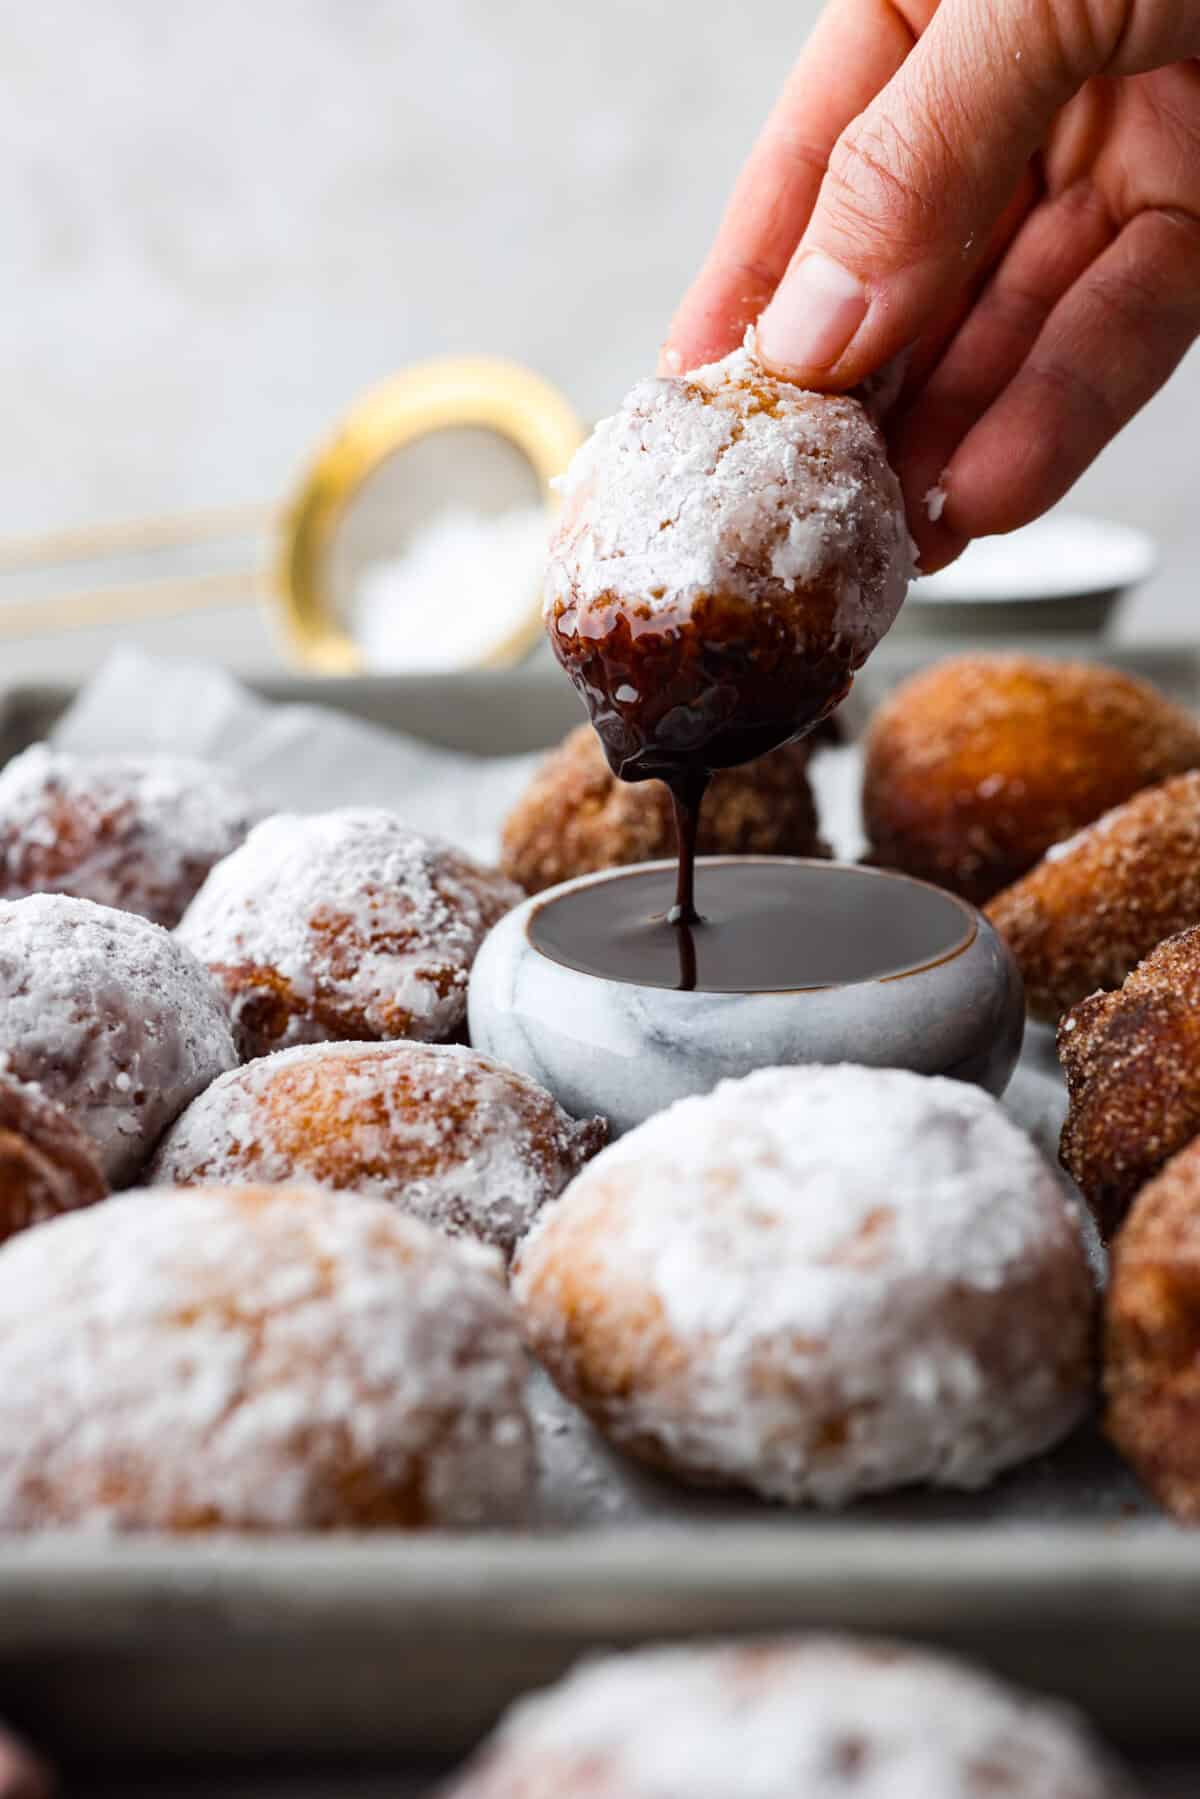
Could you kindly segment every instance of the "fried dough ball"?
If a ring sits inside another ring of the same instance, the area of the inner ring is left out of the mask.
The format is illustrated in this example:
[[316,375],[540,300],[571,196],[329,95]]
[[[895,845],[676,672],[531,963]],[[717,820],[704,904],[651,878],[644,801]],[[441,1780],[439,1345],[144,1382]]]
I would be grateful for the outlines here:
[[1069,1108],[1060,1143],[1061,1160],[1082,1191],[1106,1238],[1116,1230],[1138,1192],[1200,1129],[1200,927],[1193,927],[1162,943],[1135,969],[1118,992],[1095,994],[1074,1007],[1058,1026],[1058,1054],[1068,1084]]
[[913,565],[902,497],[878,427],[857,399],[809,393],[765,372],[755,358],[752,335],[744,348],[685,377],[642,380],[577,453],[562,483],[565,509],[547,561],[546,620],[552,648],[587,704],[614,772],[626,780],[670,773],[684,766],[722,768],[748,761],[814,727],[838,702],[902,605]]
[[988,917],[1008,943],[1021,967],[1030,1012],[1052,1023],[1077,1002],[1100,988],[1113,989],[1161,941],[1200,921],[1200,772],[1191,772],[1147,789],[1050,851],[1030,873],[987,906]]
[[258,813],[233,777],[213,765],[169,756],[80,756],[36,744],[0,771],[0,897],[13,899],[44,891],[61,892],[139,914],[169,928],[176,924],[214,863],[238,847]]
[[562,1391],[582,1407],[616,1446],[687,1481],[745,1486],[769,1499],[837,1506],[861,1494],[919,1482],[971,1489],[1062,1438],[1084,1411],[1089,1393],[1094,1292],[1078,1225],[1049,1166],[988,1095],[958,1082],[893,1070],[809,1067],[764,1070],[671,1106],[600,1153],[539,1219],[517,1252],[513,1286],[529,1345]]
[[223,999],[202,965],[165,930],[138,916],[67,896],[46,894],[0,903],[0,1067],[15,1078],[36,1084],[64,1107],[92,1144],[105,1175],[112,1184],[128,1184],[140,1170],[166,1128],[197,1093],[237,1062]]
[[22,1230],[61,1214],[107,1198],[108,1188],[92,1146],[65,1110],[37,1087],[0,1072],[0,1242]]
[[420,835],[383,809],[350,808],[306,816],[276,814],[255,827],[241,848],[215,867],[185,915],[176,935],[205,963],[227,996],[243,1061],[302,1043],[393,1039],[446,1040],[458,1033],[465,1019],[468,972],[488,930],[524,896],[503,876],[443,842]]
[[576,1124],[536,1082],[462,1046],[383,1043],[362,1045],[307,1045],[260,1059],[221,1078],[196,1099],[168,1134],[152,1165],[150,1179],[158,1184],[183,1186],[300,1180],[388,1200],[400,1210],[452,1235],[471,1235],[510,1254],[542,1205],[559,1194],[608,1134],[601,1118]]
[[654,1647],[586,1662],[549,1690],[518,1702],[444,1797],[448,1799],[935,1799],[1132,1799],[1132,1793],[1082,1723],[1063,1708],[1024,1694],[962,1664],[906,1645],[816,1635],[736,1644]]
[[[577,728],[550,754],[505,822],[502,840],[502,871],[532,894],[582,874],[672,856],[677,845],[670,793],[660,782],[624,783],[612,776],[596,733],[586,724]],[[704,798],[697,844],[698,854],[747,854],[809,857],[829,854],[819,835],[816,807],[806,772],[808,749],[792,743],[743,768],[718,772]]]
[[1200,765],[1200,724],[1146,683],[1104,667],[1017,655],[972,654],[947,660],[905,682],[876,713],[865,743],[864,818],[874,861],[932,881],[980,905],[1024,875],[1047,851],[1141,789]]
[[1114,1244],[1107,1302],[1104,1376],[1108,1433],[1150,1491],[1177,1519],[1200,1524],[1200,1139],[1193,1139],[1140,1193]]
[[0,1529],[27,1531],[78,1525],[179,1532],[443,1527],[511,1520],[522,1515],[534,1478],[531,1431],[524,1405],[524,1361],[499,1257],[475,1244],[455,1243],[377,1200],[298,1187],[138,1191],[23,1234],[0,1249]]

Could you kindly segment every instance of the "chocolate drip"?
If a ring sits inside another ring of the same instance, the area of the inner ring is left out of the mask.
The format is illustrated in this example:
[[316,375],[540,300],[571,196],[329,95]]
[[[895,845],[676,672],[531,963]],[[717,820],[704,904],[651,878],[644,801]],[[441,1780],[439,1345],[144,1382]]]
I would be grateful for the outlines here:
[[576,632],[570,610],[561,610],[551,619],[550,638],[556,654],[583,697],[613,772],[622,780],[662,779],[671,791],[675,812],[679,860],[675,905],[667,916],[679,933],[680,987],[691,988],[696,982],[696,945],[692,933],[703,926],[694,887],[695,841],[704,794],[713,771],[752,760],[816,728],[844,698],[852,683],[840,644],[824,657],[812,658],[783,607],[752,607],[740,599],[714,596],[696,604],[687,620],[649,622],[615,606],[609,629],[600,637]]
[[670,784],[675,820],[677,848],[677,873],[675,902],[666,918],[678,931],[680,970],[679,990],[689,991],[696,987],[697,957],[694,930],[703,923],[695,907],[695,876],[696,848],[701,809],[710,778],[707,769],[680,772]]

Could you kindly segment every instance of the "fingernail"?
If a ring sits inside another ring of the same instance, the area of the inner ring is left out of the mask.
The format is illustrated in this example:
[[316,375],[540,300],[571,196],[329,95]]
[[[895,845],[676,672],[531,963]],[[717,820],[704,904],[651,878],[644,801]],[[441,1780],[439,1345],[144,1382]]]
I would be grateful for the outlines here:
[[807,252],[785,278],[757,324],[760,355],[769,366],[785,370],[829,369],[841,358],[867,314],[868,296],[856,276],[819,250]]
[[667,375],[676,376],[681,373],[683,360],[679,350],[670,346],[665,346],[660,354],[659,363],[660,372]]

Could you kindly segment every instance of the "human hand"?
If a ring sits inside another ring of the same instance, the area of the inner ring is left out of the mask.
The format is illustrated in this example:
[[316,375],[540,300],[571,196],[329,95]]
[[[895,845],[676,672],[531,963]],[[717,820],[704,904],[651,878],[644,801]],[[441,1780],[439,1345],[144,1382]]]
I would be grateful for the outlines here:
[[[970,538],[1026,524],[1064,495],[1103,447],[1162,385],[1200,331],[1200,64],[1200,3],[1172,0],[830,0],[742,172],[709,258],[674,318],[660,366],[673,373],[726,354],[757,317],[760,354],[771,369],[816,389],[848,390],[904,350],[910,351],[902,394],[887,428],[925,570],[950,562]],[[930,519],[924,496],[939,483],[947,498],[939,520]]]
[[53,1781],[47,1770],[34,1759],[7,1731],[0,1727],[0,1799],[52,1799]]

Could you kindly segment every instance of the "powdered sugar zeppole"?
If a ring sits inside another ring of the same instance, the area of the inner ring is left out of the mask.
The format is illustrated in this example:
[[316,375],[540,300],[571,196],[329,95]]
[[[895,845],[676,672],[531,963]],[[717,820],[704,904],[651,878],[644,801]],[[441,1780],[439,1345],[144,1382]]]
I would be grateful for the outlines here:
[[587,1662],[553,1687],[517,1704],[443,1799],[988,1799],[1134,1799],[1133,1791],[1079,1721],[1062,1708],[1023,1694],[953,1661],[899,1644],[817,1636],[742,1644],[652,1648]]
[[129,1183],[138,1173],[166,1128],[197,1093],[237,1061],[225,1005],[207,972],[188,950],[160,927],[136,915],[67,896],[46,894],[0,903],[0,1065],[19,1080],[33,1082],[63,1106],[94,1147],[105,1175],[113,1184]]
[[254,1061],[218,1080],[193,1102],[165,1138],[150,1172],[154,1182],[172,1185],[307,1180],[335,1189],[374,1195],[450,1234],[474,1236],[510,1254],[542,1205],[559,1193],[603,1142],[607,1131],[600,1118],[577,1123],[538,1084],[463,1046],[399,1043],[306,1045]]
[[454,1243],[375,1199],[280,1186],[135,1192],[23,1233],[0,1249],[0,1529],[28,1531],[68,1526],[183,1532],[445,1527],[514,1521],[522,1516],[534,1482],[531,1431],[524,1404],[525,1363],[498,1256],[474,1244]]
[[892,1070],[808,1067],[764,1070],[669,1107],[600,1153],[539,1219],[517,1253],[513,1287],[529,1345],[552,1377],[619,1448],[690,1481],[747,1487],[770,1500],[840,1505],[857,1495],[920,1481],[970,1489],[1057,1441],[1078,1421],[1089,1401],[1095,1295],[1077,1220],[1050,1168],[989,1095],[955,1081]]
[[213,865],[239,845],[259,812],[234,777],[213,765],[169,756],[80,756],[39,743],[12,760],[0,772],[0,897],[15,898],[42,891],[60,892],[137,913],[169,928],[174,926]]
[[465,1019],[467,977],[477,949],[492,925],[523,896],[497,872],[446,844],[414,832],[382,808],[350,808],[306,816],[279,814],[258,825],[240,848],[215,867],[179,925],[177,937],[205,963],[227,996],[243,1060],[301,1043],[408,1038],[437,1042],[455,1036]]
[[641,381],[579,451],[562,482],[563,514],[547,562],[546,621],[553,650],[586,702],[614,772],[627,780],[670,775],[685,763],[714,770],[747,761],[813,728],[845,694],[858,668],[891,624],[904,598],[913,565],[901,494],[877,426],[857,399],[809,393],[767,373],[756,360],[752,334],[743,349],[685,376]]

